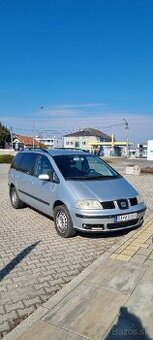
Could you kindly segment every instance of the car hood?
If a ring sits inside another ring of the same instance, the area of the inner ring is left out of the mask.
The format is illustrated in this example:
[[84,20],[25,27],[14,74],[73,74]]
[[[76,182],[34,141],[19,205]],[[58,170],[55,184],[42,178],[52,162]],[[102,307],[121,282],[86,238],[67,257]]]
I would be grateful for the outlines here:
[[138,195],[137,191],[123,178],[122,177],[120,178],[115,178],[103,180],[91,180],[79,181],[74,180],[68,181],[69,186],[77,198],[78,199],[96,199],[102,201],[108,201],[112,200],[129,198],[134,197]]

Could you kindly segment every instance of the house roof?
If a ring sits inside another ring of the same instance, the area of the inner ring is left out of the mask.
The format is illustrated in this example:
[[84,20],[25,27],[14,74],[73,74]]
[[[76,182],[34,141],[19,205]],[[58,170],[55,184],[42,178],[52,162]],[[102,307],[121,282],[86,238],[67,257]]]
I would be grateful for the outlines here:
[[73,137],[88,136],[93,136],[100,137],[107,140],[111,140],[111,137],[107,135],[101,131],[96,129],[90,128],[87,128],[80,130],[76,132],[65,135],[64,137],[71,137],[75,136]]
[[[33,137],[29,136],[21,135],[16,135],[16,139],[18,139],[20,143],[24,144],[26,146],[33,146]],[[35,146],[39,146],[39,142],[35,139],[34,140],[34,144]]]

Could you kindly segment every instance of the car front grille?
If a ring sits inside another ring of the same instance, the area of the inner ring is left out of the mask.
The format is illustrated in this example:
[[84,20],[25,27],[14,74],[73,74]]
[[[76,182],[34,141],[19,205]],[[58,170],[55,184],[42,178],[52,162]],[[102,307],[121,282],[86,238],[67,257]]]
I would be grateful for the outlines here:
[[[137,198],[136,197],[132,197],[134,198],[124,199],[116,200],[117,205],[120,210],[128,209],[130,204],[131,207],[132,206],[134,206],[138,204],[137,202]],[[101,202],[102,208],[105,209],[115,209],[115,200],[113,201],[107,201]]]
[[114,209],[115,207],[115,205],[113,201],[104,201],[106,202],[101,202],[101,204],[104,210],[105,209]]
[[119,199],[121,200],[117,200],[117,202],[119,209],[123,210],[124,209],[128,209],[128,200],[126,199]]
[[134,198],[130,198],[130,202],[131,206],[133,206],[139,204],[137,202],[137,198],[135,196]]

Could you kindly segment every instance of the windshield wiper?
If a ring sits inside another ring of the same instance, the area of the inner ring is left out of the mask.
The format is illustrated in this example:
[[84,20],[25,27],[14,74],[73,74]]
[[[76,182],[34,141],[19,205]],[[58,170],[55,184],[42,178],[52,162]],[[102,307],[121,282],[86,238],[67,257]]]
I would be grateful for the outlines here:
[[80,176],[77,177],[67,177],[64,179],[69,180],[80,180],[81,178],[81,180],[86,178],[83,176],[82,177]]
[[92,179],[96,180],[94,179],[100,179],[104,177],[103,175],[97,175],[99,176],[92,175],[91,176],[87,176],[83,177],[85,180]]
[[117,177],[115,176],[108,176],[101,175],[97,176],[86,176],[72,177],[67,177],[66,180],[87,180],[85,181],[90,180],[98,180],[103,179],[101,180],[108,179],[112,179]]

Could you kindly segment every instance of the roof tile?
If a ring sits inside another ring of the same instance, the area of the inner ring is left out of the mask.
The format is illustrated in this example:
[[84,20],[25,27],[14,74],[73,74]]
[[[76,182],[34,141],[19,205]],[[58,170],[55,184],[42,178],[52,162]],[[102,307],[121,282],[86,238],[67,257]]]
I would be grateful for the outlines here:
[[[33,146],[33,137],[29,136],[21,135],[16,135],[16,137],[20,142],[21,143],[25,145],[26,146]],[[39,144],[37,140],[35,138],[34,140],[34,144],[35,146],[39,146]]]

